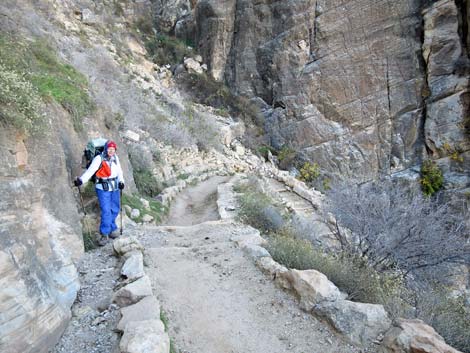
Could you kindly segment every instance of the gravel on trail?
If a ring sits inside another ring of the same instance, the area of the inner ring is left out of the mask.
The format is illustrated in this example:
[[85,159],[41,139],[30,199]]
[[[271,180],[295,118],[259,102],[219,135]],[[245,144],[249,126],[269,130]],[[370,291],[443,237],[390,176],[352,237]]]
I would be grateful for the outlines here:
[[72,307],[72,317],[69,324],[57,345],[49,353],[113,353],[118,352],[120,334],[114,331],[120,318],[119,307],[111,302],[113,290],[119,283],[119,259],[113,255],[112,243],[108,242],[106,246],[85,253],[83,257],[78,264],[81,288]]
[[[214,220],[214,197],[209,197],[224,179],[216,177],[181,193],[173,203],[177,206],[170,212],[169,221],[187,226],[139,226],[125,230],[125,235],[136,236],[145,247],[145,271],[151,279],[154,293],[159,300],[168,325],[168,331],[173,343],[173,352],[186,353],[359,353],[358,349],[347,343],[324,323],[300,309],[295,297],[279,288],[256,267],[253,260],[243,253],[229,238],[254,230],[244,225]],[[60,341],[50,353],[118,353],[120,334],[115,331],[120,316],[118,306],[111,303],[112,292],[123,283],[119,277],[120,260],[113,255],[112,244],[86,253],[78,266],[82,287],[72,309],[73,315],[69,325]],[[193,209],[201,210],[198,216],[194,214]]]

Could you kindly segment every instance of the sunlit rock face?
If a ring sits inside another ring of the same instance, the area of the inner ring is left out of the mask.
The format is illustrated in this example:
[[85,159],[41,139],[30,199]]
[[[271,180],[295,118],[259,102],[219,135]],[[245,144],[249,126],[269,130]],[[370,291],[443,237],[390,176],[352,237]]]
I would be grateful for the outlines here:
[[[0,220],[0,351],[5,352],[46,352],[61,334],[67,323],[70,316],[70,308],[75,299],[79,287],[78,276],[74,262],[79,258],[83,251],[83,244],[80,237],[79,220],[75,204],[68,186],[64,155],[64,151],[48,148],[46,141],[35,140],[32,146],[25,146],[24,137],[6,128],[0,134],[0,145],[3,152],[0,158]],[[41,152],[35,149],[41,146]]]
[[166,29],[194,42],[208,64],[212,76],[218,80],[225,80],[232,90],[246,96],[262,98],[266,104],[265,129],[276,148],[288,143],[306,158],[318,162],[325,173],[367,181],[380,175],[401,171],[419,163],[424,156],[443,157],[451,155],[445,149],[462,153],[468,150],[465,115],[468,109],[467,48],[466,2],[443,1],[431,2],[412,0],[385,1],[357,0],[303,0],[274,2],[266,0],[205,0],[177,3],[159,0],[160,13],[171,12],[173,27]]

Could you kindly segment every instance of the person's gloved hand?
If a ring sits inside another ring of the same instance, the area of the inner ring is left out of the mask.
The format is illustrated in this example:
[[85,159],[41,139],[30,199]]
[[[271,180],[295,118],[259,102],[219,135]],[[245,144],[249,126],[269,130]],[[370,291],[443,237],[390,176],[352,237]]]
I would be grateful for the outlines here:
[[77,187],[81,186],[83,183],[79,177],[75,177],[77,178],[74,180],[74,185]]
[[123,182],[119,182],[118,184],[118,188],[121,190],[123,190],[125,186]]

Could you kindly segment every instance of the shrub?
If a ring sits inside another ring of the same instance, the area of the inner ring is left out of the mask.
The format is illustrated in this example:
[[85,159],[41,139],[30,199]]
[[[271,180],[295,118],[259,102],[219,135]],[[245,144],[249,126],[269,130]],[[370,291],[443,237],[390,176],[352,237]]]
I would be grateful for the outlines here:
[[154,31],[154,28],[152,20],[152,16],[148,15],[150,16],[146,16],[138,18],[135,24],[136,29],[143,34],[148,36],[153,35]]
[[442,188],[444,181],[442,170],[437,165],[434,161],[427,160],[422,163],[421,169],[421,177],[420,181],[422,190],[425,195],[430,196],[434,195],[438,191]]
[[31,80],[42,96],[46,97],[50,96],[64,107],[72,115],[74,130],[79,131],[83,130],[82,121],[83,117],[92,112],[94,108],[94,104],[89,95],[87,89],[88,83],[84,75],[80,73],[71,66],[60,62],[50,47],[42,41],[37,41],[31,45],[30,49],[35,58],[36,72],[31,75]]
[[[381,304],[385,305],[389,310],[397,311],[396,306],[397,300],[404,289],[400,278],[390,274],[380,273],[370,267],[360,258],[346,254],[336,255],[323,253],[312,246],[311,242],[304,239],[299,239],[294,236],[294,231],[290,228],[284,228],[279,231],[271,234],[268,238],[267,249],[275,260],[287,267],[301,270],[314,269],[326,275],[342,291],[347,293],[350,300]],[[404,302],[400,302],[399,306],[404,306]],[[400,308],[400,312],[404,309]]]
[[294,160],[296,156],[296,151],[289,146],[287,145],[283,145],[279,151],[277,155],[277,157],[279,161],[279,167],[282,169],[287,169],[291,166],[292,166]]
[[258,229],[263,232],[275,231],[281,229],[285,222],[284,216],[279,207],[276,206],[274,200],[260,190],[258,183],[256,179],[251,179],[246,182],[238,185],[234,188],[236,192],[243,192],[238,197],[240,208],[238,215],[240,220]]
[[5,123],[9,124],[26,133],[40,131],[44,124],[44,120],[41,114],[41,100],[37,91],[29,81],[22,75],[16,73],[6,68],[0,61],[0,119]]
[[280,211],[273,206],[273,200],[263,193],[255,192],[251,192],[240,195],[239,199],[240,205],[239,218],[244,222],[258,229],[263,232],[273,231],[278,229],[284,224],[284,220]]
[[183,62],[184,58],[194,55],[194,50],[185,43],[175,37],[173,37],[163,34],[157,34],[154,38],[147,40],[146,44],[146,48],[151,58],[156,64],[161,65],[165,65],[169,64],[173,65],[178,64]]
[[149,170],[141,169],[134,169],[133,175],[135,183],[137,188],[141,194],[146,196],[153,197],[157,196],[164,188],[163,183],[157,180]]
[[305,162],[301,168],[300,171],[300,175],[297,177],[301,180],[308,183],[312,182],[317,179],[320,175],[320,169],[318,164],[316,163]]
[[145,209],[143,204],[141,200],[142,196],[135,194],[131,195],[127,194],[123,194],[123,199],[122,201],[124,205],[127,205],[134,209],[138,209],[140,212],[140,217],[134,220],[137,222],[141,222],[144,215],[145,214],[152,216],[157,223],[161,222],[163,217],[167,213],[167,208],[157,201],[145,198],[149,203],[150,209]]
[[268,155],[270,151],[272,154],[276,154],[276,152],[273,147],[266,145],[264,145],[257,148],[257,152],[266,160],[268,159]]
[[[336,235],[343,247],[367,260],[371,266],[378,270],[391,269],[398,267],[406,273],[447,263],[470,263],[470,246],[466,239],[465,215],[458,213],[448,205],[415,193],[411,193],[400,187],[383,183],[375,183],[360,187],[356,186],[335,187],[329,194],[329,202],[326,209],[336,216],[338,225]],[[343,229],[351,230],[352,236],[348,235]]]
[[200,150],[207,151],[211,148],[221,149],[220,136],[215,124],[208,116],[197,112],[191,105],[187,105],[185,108],[184,114],[180,117],[179,122],[189,133],[193,138]]
[[447,343],[465,353],[470,353],[470,307],[465,303],[465,299],[463,295],[453,297],[449,295],[449,290],[441,286],[433,284],[415,292],[415,300],[417,312],[416,316],[432,326],[440,335],[444,337]]
[[235,95],[230,90],[223,82],[219,82],[215,80],[206,73],[201,74],[191,73],[178,75],[179,81],[193,97],[196,102],[213,107],[220,110],[221,109],[233,116],[253,121],[258,121],[261,113],[258,107],[247,99],[247,98]]
[[72,66],[60,62],[52,48],[44,40],[36,40],[27,44],[21,40],[4,36],[0,36],[0,60],[7,69],[16,73],[24,78],[24,81],[29,81],[36,89],[40,96],[44,98],[51,98],[55,100],[71,113],[75,130],[80,131],[82,128],[82,118],[93,111],[94,105],[87,91],[87,81],[84,75],[75,70]]
[[84,248],[85,252],[87,252],[93,250],[97,248],[97,243],[95,237],[95,233],[93,232],[89,233],[88,231],[84,231],[82,235],[83,235]]

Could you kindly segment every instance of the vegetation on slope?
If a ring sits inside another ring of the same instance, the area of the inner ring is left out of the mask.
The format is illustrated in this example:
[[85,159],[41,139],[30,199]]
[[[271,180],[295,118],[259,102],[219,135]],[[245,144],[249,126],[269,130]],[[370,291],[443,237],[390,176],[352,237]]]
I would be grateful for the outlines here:
[[[467,235],[463,220],[445,205],[437,204],[435,200],[407,193],[400,189],[382,185],[375,185],[361,191],[353,187],[336,188],[330,192],[330,201],[327,211],[335,213],[337,221],[337,237],[341,245],[341,250],[330,252],[314,246],[304,228],[287,216],[272,198],[262,192],[261,188],[253,180],[237,187],[236,191],[240,193],[240,219],[264,232],[268,241],[267,248],[274,260],[288,267],[301,270],[315,269],[323,273],[354,301],[382,304],[393,317],[417,317],[431,325],[445,338],[446,342],[466,353],[470,352],[470,309],[463,296],[452,295],[443,278],[439,276],[443,264],[469,262],[470,249],[466,240]],[[352,233],[345,233],[346,227]]]
[[87,90],[88,83],[86,78],[71,66],[59,60],[54,50],[43,40],[38,39],[31,41],[22,40],[4,35],[0,35],[0,86],[2,86],[2,107],[1,116],[3,121],[25,131],[39,130],[41,126],[40,96],[43,100],[53,99],[71,113],[74,129],[79,132],[82,128],[82,118],[93,111],[94,105]]

